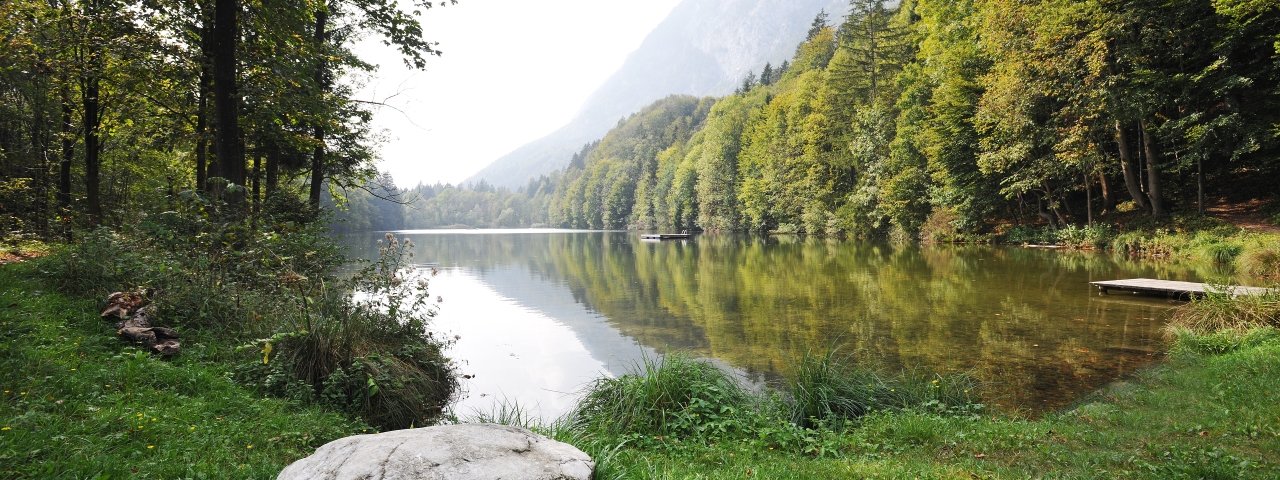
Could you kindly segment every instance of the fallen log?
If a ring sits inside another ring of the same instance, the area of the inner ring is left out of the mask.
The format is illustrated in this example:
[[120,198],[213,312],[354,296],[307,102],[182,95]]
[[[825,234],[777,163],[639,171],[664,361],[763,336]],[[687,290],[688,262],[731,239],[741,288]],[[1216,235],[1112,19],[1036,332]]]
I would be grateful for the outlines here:
[[137,290],[130,292],[116,292],[107,297],[107,307],[101,312],[101,316],[106,319],[117,318],[121,320],[115,323],[118,337],[143,345],[154,353],[164,356],[171,356],[180,352],[180,337],[177,331],[172,328],[153,326],[152,320],[155,313],[155,307],[149,304],[149,290]]
[[107,297],[107,307],[101,312],[100,316],[105,318],[113,316],[122,319],[126,319],[135,311],[148,303],[146,290],[136,290],[127,292],[114,292]]
[[179,335],[175,330],[164,327],[123,327],[116,332],[123,338],[143,345],[154,353],[165,356],[169,356],[179,353],[180,349]]

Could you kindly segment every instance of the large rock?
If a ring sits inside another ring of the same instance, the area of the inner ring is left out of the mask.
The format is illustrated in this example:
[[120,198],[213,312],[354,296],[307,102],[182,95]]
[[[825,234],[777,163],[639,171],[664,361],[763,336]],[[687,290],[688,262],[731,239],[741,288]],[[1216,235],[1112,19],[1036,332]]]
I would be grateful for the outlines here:
[[595,465],[589,456],[573,446],[550,439],[521,428],[491,424],[460,424],[394,431],[379,434],[351,436],[333,441],[319,448],[315,453],[288,466],[278,475],[278,480],[353,479],[369,480],[422,479],[487,479],[587,480],[592,477]]

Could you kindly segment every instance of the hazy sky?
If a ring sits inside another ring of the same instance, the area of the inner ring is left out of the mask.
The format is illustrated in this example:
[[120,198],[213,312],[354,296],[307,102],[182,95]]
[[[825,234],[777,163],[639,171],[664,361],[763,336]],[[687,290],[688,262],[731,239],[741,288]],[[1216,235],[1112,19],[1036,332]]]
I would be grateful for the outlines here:
[[497,158],[564,125],[571,120],[588,96],[622,65],[626,57],[680,0],[462,0],[456,5],[428,10],[423,19],[426,39],[439,42],[444,55],[429,59],[426,71],[408,71],[389,48],[372,38],[357,46],[357,54],[381,66],[356,98],[386,102],[393,108],[383,107],[376,110],[375,126],[384,133],[379,169],[390,172],[402,188],[422,182],[460,182]]

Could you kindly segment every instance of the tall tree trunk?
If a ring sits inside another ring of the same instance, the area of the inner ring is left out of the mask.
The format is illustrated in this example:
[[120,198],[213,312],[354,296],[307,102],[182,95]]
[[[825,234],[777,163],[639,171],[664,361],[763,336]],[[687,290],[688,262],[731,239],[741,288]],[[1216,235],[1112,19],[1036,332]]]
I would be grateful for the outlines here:
[[256,214],[260,212],[260,182],[262,159],[263,155],[260,150],[254,154],[251,173],[252,195],[252,203],[251,201],[252,212]]
[[102,218],[102,208],[100,194],[100,153],[99,130],[100,114],[99,91],[99,79],[92,73],[81,78],[82,84],[82,123],[83,141],[85,152],[85,174],[86,194],[89,222],[91,226],[97,226],[101,224]]
[[1107,177],[1104,173],[1099,173],[1097,174],[1100,191],[1102,198],[1102,204],[1100,212],[1104,214],[1109,212],[1114,208],[1115,202],[1114,196],[1112,195]]
[[71,169],[74,156],[74,146],[75,146],[71,92],[64,79],[63,84],[60,89],[61,117],[61,128],[60,132],[61,144],[61,157],[59,167],[59,183],[57,197],[57,202],[60,216],[69,214],[71,198]]
[[195,169],[196,191],[205,192],[208,187],[207,183],[210,170],[216,170],[216,165],[210,165],[208,157],[209,149],[209,140],[213,137],[209,123],[209,98],[212,93],[213,85],[212,73],[214,49],[214,16],[211,5],[206,1],[201,1],[199,18],[201,22],[199,33],[200,63],[196,125],[196,164]]
[[208,84],[207,74],[202,72],[201,76],[199,97],[198,101],[196,134],[197,138],[196,146],[195,187],[197,191],[203,192],[206,187],[208,168],[208,140],[209,136],[207,120],[207,92],[205,88]]
[[[309,202],[312,208],[319,210],[321,189],[324,178],[325,154],[325,130],[321,122],[317,120],[313,130],[313,137],[316,143],[313,151],[311,169],[311,180],[309,194]],[[314,38],[318,54],[316,70],[314,73],[318,97],[323,97],[328,89],[325,79],[325,71],[327,64],[324,58],[326,36],[327,8],[316,11]]]
[[1158,217],[1166,214],[1162,199],[1159,168],[1160,163],[1156,144],[1156,140],[1149,130],[1146,120],[1139,121],[1142,137],[1142,142],[1147,164],[1147,191],[1151,205],[1153,215]]
[[1145,210],[1150,208],[1146,194],[1142,192],[1138,168],[1135,164],[1127,132],[1120,122],[1116,120],[1115,127],[1116,142],[1119,149],[1123,176],[1125,181],[1126,189],[1139,207]]
[[1205,213],[1204,205],[1204,181],[1202,163],[1201,159],[1198,155],[1197,160],[1197,212],[1202,215]]
[[266,161],[265,190],[266,198],[270,198],[277,191],[281,152],[278,146],[273,142],[269,144],[266,156]]
[[[213,93],[216,118],[215,147],[218,165],[218,174],[229,182],[244,187],[246,177],[244,157],[240,147],[239,102],[237,87],[237,45],[239,0],[215,0],[213,35],[214,52],[212,68]],[[211,168],[210,176],[214,176]]]
[[[48,128],[46,114],[46,103],[48,99],[47,84],[41,81],[37,90],[33,104],[34,118],[31,133],[31,141],[33,151],[37,157],[38,176],[36,178],[36,196],[37,228],[42,238],[49,238],[48,224],[50,206],[48,201],[49,185],[49,147],[47,137]],[[42,76],[42,81],[46,78]]]
[[1090,182],[1090,178],[1087,172],[1083,172],[1082,175],[1084,188],[1086,193],[1086,216],[1088,225],[1092,226],[1094,222],[1093,217],[1093,198],[1092,194],[1093,190]]

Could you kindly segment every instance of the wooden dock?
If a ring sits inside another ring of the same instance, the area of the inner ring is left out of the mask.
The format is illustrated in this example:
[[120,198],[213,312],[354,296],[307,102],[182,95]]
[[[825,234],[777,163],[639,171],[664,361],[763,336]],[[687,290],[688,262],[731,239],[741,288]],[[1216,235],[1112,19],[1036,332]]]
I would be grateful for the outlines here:
[[641,240],[663,240],[686,239],[690,238],[692,234],[682,233],[666,233],[662,234],[641,234]]
[[1098,288],[1101,293],[1108,293],[1112,290],[1124,291],[1137,294],[1155,295],[1182,298],[1190,298],[1201,297],[1211,293],[1224,293],[1231,296],[1254,295],[1259,295],[1274,291],[1272,289],[1257,287],[1226,285],[1212,285],[1203,283],[1140,278],[1119,280],[1089,282]]

